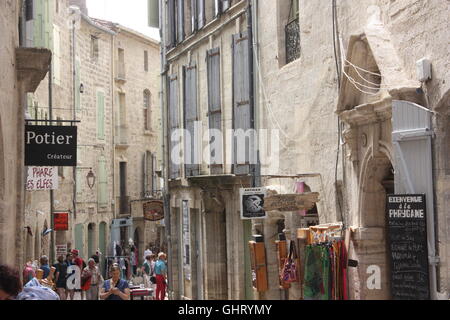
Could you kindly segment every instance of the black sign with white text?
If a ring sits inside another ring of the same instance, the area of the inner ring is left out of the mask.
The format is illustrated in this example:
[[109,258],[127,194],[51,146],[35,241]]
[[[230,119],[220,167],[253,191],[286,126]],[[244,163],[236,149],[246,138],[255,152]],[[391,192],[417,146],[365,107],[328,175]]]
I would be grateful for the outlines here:
[[394,300],[430,300],[429,281],[428,258],[427,235],[426,210],[426,202],[425,195],[389,195],[387,200],[389,239],[390,252],[391,258],[391,284],[392,296]]
[[77,126],[39,126],[25,125],[25,166],[66,166],[73,167],[77,165]]

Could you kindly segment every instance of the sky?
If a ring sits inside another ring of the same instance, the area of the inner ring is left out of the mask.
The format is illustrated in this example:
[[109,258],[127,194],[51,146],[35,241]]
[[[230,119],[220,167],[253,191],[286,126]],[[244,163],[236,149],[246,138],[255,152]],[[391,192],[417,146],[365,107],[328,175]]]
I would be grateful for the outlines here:
[[159,41],[159,30],[157,29],[148,27],[148,8],[147,10],[148,0],[87,0],[87,4],[89,16],[95,18],[106,20],[118,23],[126,27],[137,31]]

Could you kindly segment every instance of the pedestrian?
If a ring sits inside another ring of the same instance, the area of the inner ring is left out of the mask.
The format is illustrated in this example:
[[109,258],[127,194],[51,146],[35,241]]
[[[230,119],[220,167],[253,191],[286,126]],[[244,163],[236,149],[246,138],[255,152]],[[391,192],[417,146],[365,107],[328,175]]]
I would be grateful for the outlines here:
[[143,257],[145,262],[147,256],[151,256],[153,254],[152,250],[148,249],[146,249],[144,253],[144,256]]
[[118,264],[114,264],[111,268],[111,272],[112,278],[105,281],[103,286],[100,291],[100,299],[105,300],[130,300],[130,290],[128,284],[128,282],[120,278],[121,270]]
[[49,259],[48,258],[46,255],[43,255],[40,259],[40,269],[44,271],[43,278],[44,279],[46,279],[50,273]]
[[[74,265],[73,258],[72,252],[71,254],[70,252],[66,254],[66,259],[64,262],[66,263],[67,267],[68,268],[73,265]],[[69,297],[71,301],[72,300],[74,299],[74,290],[69,290],[66,285],[66,292],[65,290],[66,297]],[[69,274],[67,274],[66,276],[66,280],[68,278]]]
[[144,284],[146,288],[150,288],[151,287],[151,283],[150,278],[153,274],[152,261],[152,257],[153,256],[149,255],[145,258],[145,261],[142,267],[142,269],[144,280]]
[[0,300],[14,300],[22,290],[22,283],[21,283],[19,271],[15,269],[5,265],[0,265]]
[[82,289],[86,292],[86,300],[98,300],[99,296],[99,285],[102,280],[100,272],[93,258],[88,259],[88,265],[83,271],[81,278],[84,279],[84,285],[82,285]]
[[27,262],[23,270],[23,286],[25,286],[29,281],[35,277],[36,277],[35,268],[34,270],[33,264],[30,260],[29,262]]
[[158,259],[155,264],[154,271],[155,269],[156,283],[156,300],[164,300],[165,298],[166,286],[167,268],[165,260],[166,256],[165,253],[161,252],[158,255]]
[[[79,252],[77,249],[73,249],[71,252],[73,256],[73,263],[78,266],[80,270],[80,275],[86,266],[86,265],[81,257],[79,257]],[[85,300],[85,296],[83,290],[79,289],[75,289],[76,292],[80,292],[82,301],[83,300]],[[80,282],[81,284],[81,280],[80,278]]]
[[55,281],[56,286],[56,290],[60,298],[60,300],[66,300],[67,298],[66,292],[67,288],[67,270],[68,266],[65,261],[63,255],[61,255],[57,258],[58,262],[58,263],[53,266],[56,268]]
[[133,245],[131,248],[131,259],[132,271],[132,275],[135,276],[137,275],[137,263],[138,265],[137,256],[137,250],[135,246]]

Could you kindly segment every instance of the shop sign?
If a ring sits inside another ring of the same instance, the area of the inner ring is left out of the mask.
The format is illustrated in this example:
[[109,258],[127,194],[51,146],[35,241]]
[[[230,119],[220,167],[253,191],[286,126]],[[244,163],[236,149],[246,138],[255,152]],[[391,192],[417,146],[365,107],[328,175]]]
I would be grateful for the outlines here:
[[56,212],[53,214],[54,220],[54,230],[57,231],[68,231],[69,229],[69,216],[67,212]]
[[25,125],[25,166],[69,166],[73,167],[77,165],[77,126],[39,126]]
[[68,251],[68,249],[67,244],[63,245],[56,245],[56,257],[58,257],[62,255],[62,256],[66,257],[66,255]]
[[241,188],[240,191],[240,205],[241,219],[245,220],[254,219],[266,219],[267,217],[266,211],[264,210],[265,198],[267,194],[266,188]]
[[28,171],[26,187],[27,191],[55,190],[59,189],[58,188],[58,172],[57,167],[28,167]]
[[275,211],[288,212],[302,210],[311,210],[319,199],[319,193],[306,193],[302,194],[294,194],[272,195],[265,199],[264,206],[265,211]]
[[158,221],[164,219],[164,208],[163,201],[156,200],[154,201],[149,201],[143,204],[143,209],[144,219],[148,221]]
[[387,211],[390,254],[391,260],[391,289],[393,300],[426,300],[430,299],[429,282],[428,257],[427,236],[426,209],[426,199],[425,195],[388,195],[387,200]]

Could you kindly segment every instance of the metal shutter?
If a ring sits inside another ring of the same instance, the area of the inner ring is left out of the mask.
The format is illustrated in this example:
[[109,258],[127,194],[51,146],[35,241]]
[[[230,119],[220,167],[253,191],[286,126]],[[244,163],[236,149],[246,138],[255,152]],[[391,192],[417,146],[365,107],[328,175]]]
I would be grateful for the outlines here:
[[177,13],[178,17],[177,26],[178,38],[177,42],[180,43],[184,40],[185,33],[184,26],[184,0],[177,0]]

